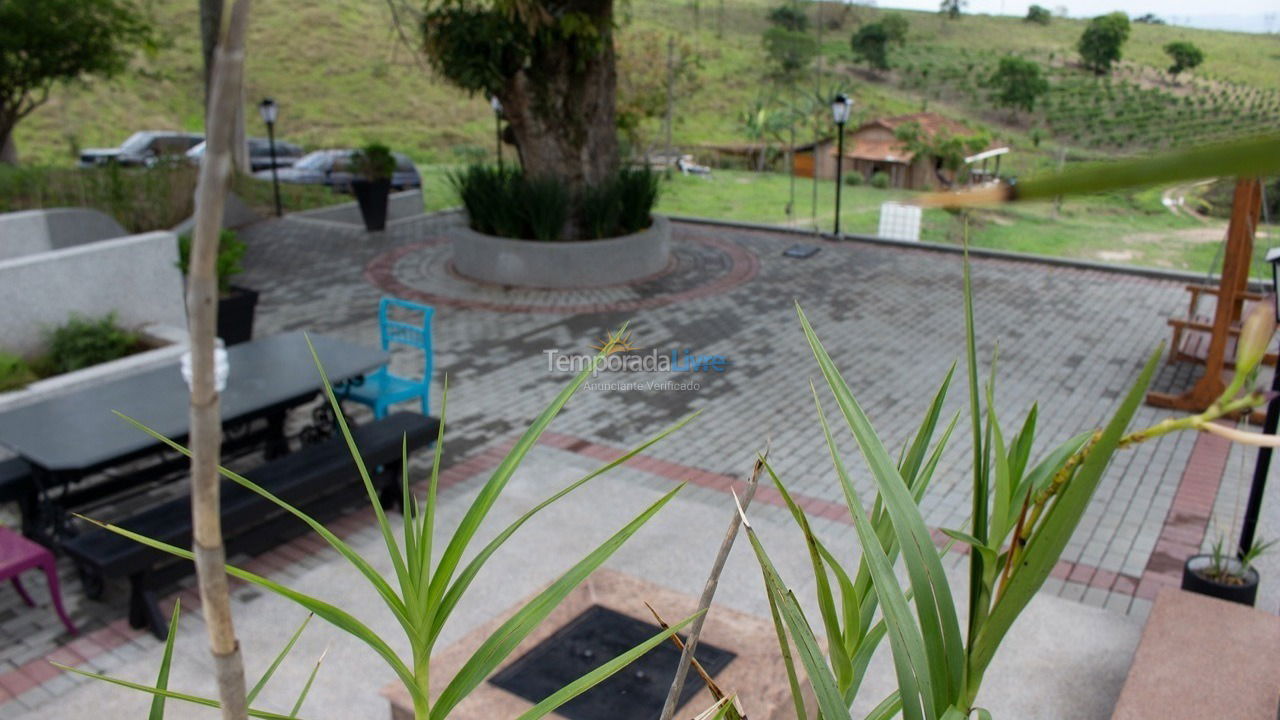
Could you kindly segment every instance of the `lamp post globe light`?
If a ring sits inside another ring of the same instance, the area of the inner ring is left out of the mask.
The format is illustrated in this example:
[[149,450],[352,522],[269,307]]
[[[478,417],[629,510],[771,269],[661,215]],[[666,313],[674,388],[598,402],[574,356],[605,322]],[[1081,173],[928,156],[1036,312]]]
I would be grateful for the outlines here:
[[[1253,548],[1261,505],[1273,452],[1271,447],[1260,447],[1242,524],[1238,552],[1242,556]],[[1275,435],[1280,421],[1280,382],[1280,366],[1273,371],[1271,390],[1273,397],[1268,403],[1262,432],[1266,435]],[[1280,247],[1270,249],[1266,255],[1266,261],[1271,264],[1273,281],[1273,292],[1272,299],[1275,303],[1278,318],[1280,315],[1280,284],[1275,283],[1280,277]]]
[[838,129],[838,141],[836,161],[836,172],[835,179],[836,183],[835,204],[834,234],[837,239],[840,235],[840,206],[842,183],[842,164],[844,153],[844,129],[849,117],[851,106],[851,101],[845,94],[841,93],[835,96],[831,106],[833,119]]
[[501,102],[496,96],[491,96],[489,101],[494,112],[495,122],[496,154],[498,166],[501,169],[503,165],[502,150],[502,141],[501,120],[503,109]]
[[278,114],[278,107],[274,100],[268,97],[263,99],[259,105],[260,116],[266,125],[268,134],[275,209],[276,217],[282,216],[282,211],[277,168],[277,157],[274,136],[274,127]]

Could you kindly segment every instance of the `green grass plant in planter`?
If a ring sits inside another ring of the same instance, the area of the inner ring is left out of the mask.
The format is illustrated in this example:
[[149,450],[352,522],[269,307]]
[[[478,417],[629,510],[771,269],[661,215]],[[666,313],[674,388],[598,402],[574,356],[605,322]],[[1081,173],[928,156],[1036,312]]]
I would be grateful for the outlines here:
[[[219,236],[216,270],[220,296],[219,301],[216,334],[228,346],[246,342],[252,338],[256,306],[260,295],[256,290],[232,284],[233,278],[243,272],[243,256],[248,248],[234,230],[223,229]],[[178,266],[185,278],[189,272],[191,238],[189,234],[184,234],[179,237],[179,257]]]
[[116,314],[113,312],[98,318],[89,318],[73,314],[65,324],[47,332],[47,352],[38,363],[41,374],[50,375],[70,372],[124,357],[141,349],[141,338],[137,333],[121,327],[118,323]]
[[370,231],[380,231],[385,229],[391,183],[396,165],[396,159],[388,147],[379,143],[371,143],[351,153],[349,160],[352,173],[352,191],[357,200],[366,229]]
[[[547,427],[596,370],[613,347],[612,342],[544,408],[480,489],[454,529],[437,528],[438,486],[448,395],[446,381],[440,428],[425,497],[411,490],[406,457],[402,482],[403,531],[394,528],[384,512],[327,377],[312,347],[313,359],[359,475],[367,491],[392,568],[390,580],[382,576],[367,559],[322,524],[237,473],[220,467],[222,476],[267,499],[307,524],[344,558],[375,591],[403,631],[410,652],[406,658],[395,651],[388,641],[346,610],[256,574],[228,565],[227,574],[290,600],[371,648],[401,681],[412,699],[415,720],[445,720],[582,581],[601,565],[681,490],[681,485],[669,491],[572,566],[490,635],[452,678],[435,684],[443,688],[434,699],[430,693],[432,674],[431,659],[444,626],[488,561],[534,515],[587,483],[631,459],[691,421],[692,415],[548,496],[497,533],[482,548],[469,552],[476,536],[489,537],[485,522],[515,472]],[[537,720],[602,681],[684,628],[696,615],[675,624],[598,667],[535,705],[517,720]],[[166,654],[156,686],[146,686],[71,668],[66,669],[157,696],[216,706],[217,700],[173,692],[166,688],[169,658]],[[110,525],[97,524],[153,548],[187,560],[193,559],[193,552]],[[124,419],[177,452],[190,456],[189,450],[131,418]],[[299,707],[286,715],[254,708],[249,715],[261,718],[294,718]],[[163,717],[163,706],[157,715],[153,705],[152,720]]]
[[1229,601],[1251,606],[1255,603],[1260,577],[1254,565],[1258,558],[1265,554],[1276,544],[1275,540],[1265,542],[1257,540],[1247,552],[1237,555],[1229,550],[1225,538],[1220,534],[1208,553],[1195,555],[1186,560],[1183,569],[1181,589]]
[[0,351],[0,393],[20,389],[38,378],[28,364],[22,357],[11,353]]

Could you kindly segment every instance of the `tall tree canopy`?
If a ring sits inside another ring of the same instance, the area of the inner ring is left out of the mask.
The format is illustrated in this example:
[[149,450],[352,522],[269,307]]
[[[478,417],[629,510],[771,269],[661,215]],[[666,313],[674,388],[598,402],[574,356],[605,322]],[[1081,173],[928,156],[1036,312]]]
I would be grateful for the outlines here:
[[1037,4],[1031,4],[1024,19],[1024,21],[1044,25],[1050,25],[1052,18],[1052,12],[1047,8]]
[[1199,66],[1204,61],[1204,55],[1201,49],[1192,43],[1185,41],[1175,41],[1167,44],[1163,48],[1165,52],[1172,59],[1173,63],[1168,69],[1169,74],[1175,77],[1181,73]]
[[763,32],[763,42],[766,52],[770,59],[774,74],[781,79],[793,79],[807,70],[819,51],[818,43],[812,36],[805,32],[790,30],[780,26],[773,26]]
[[131,0],[0,0],[0,161],[5,160],[4,148],[11,148],[11,134],[17,123],[47,101],[54,86],[91,76],[109,77],[123,71],[139,47],[154,47],[155,40],[150,23],[140,7]]
[[940,12],[949,18],[953,20],[957,19],[961,16],[963,9],[967,4],[967,0],[941,0],[940,7]]
[[1034,61],[1012,56],[1006,56],[1001,58],[997,68],[988,80],[988,84],[994,91],[993,98],[1001,106],[1033,112],[1037,99],[1049,91],[1049,84],[1040,65]]
[[851,37],[851,48],[855,56],[865,62],[869,67],[879,70],[885,70],[889,69],[888,54],[888,49],[891,38],[890,30],[880,22],[862,25]]
[[431,0],[423,17],[421,29],[425,53],[432,67],[451,83],[467,91],[495,96],[500,100],[527,176],[558,179],[572,194],[601,183],[616,173],[619,164],[615,99],[617,76],[613,39],[614,19],[613,0]]
[[1128,17],[1123,12],[1115,12],[1093,18],[1087,26],[1077,44],[1077,48],[1085,65],[1099,74],[1109,74],[1112,64],[1120,60],[1123,46],[1130,34],[1130,25]]

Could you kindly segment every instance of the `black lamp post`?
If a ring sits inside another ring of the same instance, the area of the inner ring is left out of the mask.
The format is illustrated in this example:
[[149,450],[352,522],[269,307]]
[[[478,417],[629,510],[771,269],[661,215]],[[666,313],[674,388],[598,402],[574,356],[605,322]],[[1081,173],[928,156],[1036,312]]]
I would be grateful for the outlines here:
[[838,129],[838,143],[836,163],[836,183],[835,206],[834,235],[838,238],[840,234],[840,206],[842,183],[842,164],[844,153],[844,129],[850,113],[851,101],[845,94],[841,93],[834,98],[831,104],[833,119]]
[[259,105],[260,115],[266,125],[268,134],[276,217],[282,216],[282,209],[277,169],[277,157],[274,136],[274,127],[278,113],[278,107],[272,98],[264,98]]
[[[1271,447],[1259,447],[1254,474],[1242,524],[1239,551],[1241,557],[1253,547],[1260,511],[1273,451]],[[1273,373],[1271,388],[1273,397],[1268,404],[1264,422],[1263,435],[1275,435],[1280,419],[1280,366]],[[1280,284],[1275,284],[1280,278],[1280,248],[1272,248],[1267,252],[1266,259],[1272,266],[1273,276],[1273,299],[1276,304],[1277,316],[1280,317]]]
[[502,148],[502,140],[501,119],[503,108],[499,99],[495,96],[491,96],[490,99],[491,106],[494,112],[495,121],[496,154],[498,166],[501,169],[503,165]]

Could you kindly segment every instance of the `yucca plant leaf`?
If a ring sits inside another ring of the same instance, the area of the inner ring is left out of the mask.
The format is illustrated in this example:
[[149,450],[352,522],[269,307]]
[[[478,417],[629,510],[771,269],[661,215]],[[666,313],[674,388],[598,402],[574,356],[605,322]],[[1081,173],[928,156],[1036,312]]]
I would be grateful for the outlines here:
[[843,691],[854,681],[850,674],[851,664],[835,605],[834,595],[821,553],[818,548],[819,544],[803,511],[796,505],[789,492],[767,460],[761,456],[760,460],[769,475],[804,537],[817,586],[816,593],[820,614],[827,639],[831,666],[834,671],[838,687]]
[[927,411],[924,419],[907,451],[899,465],[901,475],[910,487],[915,488],[917,479],[941,414],[956,366],[954,362],[948,370]]
[[434,642],[449,616],[477,574],[493,553],[498,549],[526,522],[536,514],[586,483],[623,464],[632,458],[683,427],[697,417],[698,413],[693,413],[645,442],[631,449],[616,459],[595,469],[535,506],[509,525],[483,548],[467,565],[450,587],[433,618],[430,641]]
[[[405,684],[411,695],[419,696],[420,692],[415,683],[413,674],[384,640],[356,618],[340,608],[263,577],[228,564],[225,568],[228,574],[256,585],[292,601],[343,631],[362,641],[382,657]],[[85,520],[136,542],[186,560],[194,560],[194,555],[191,551],[168,544],[113,525],[103,523],[77,515]]]
[[[305,523],[346,559],[367,579],[408,634],[413,636],[415,625],[408,613],[408,609],[400,597],[375,568],[344,541],[308,515],[250,480],[220,465],[218,471],[224,477],[270,501]],[[113,411],[117,415],[153,438],[187,457],[191,457],[190,450],[126,415]]]
[[868,713],[865,720],[890,720],[898,715],[901,710],[902,705],[899,693],[895,691],[886,698]]
[[518,611],[489,636],[472,655],[444,689],[432,708],[431,717],[435,720],[444,720],[459,702],[484,680],[555,607],[680,491],[682,484],[667,493],[588,555]]
[[839,562],[824,544],[815,537],[816,547],[827,567],[831,568],[840,591],[841,603],[842,627],[844,636],[843,641],[846,653],[850,654],[858,649],[862,642],[861,617],[861,607],[863,600],[857,593],[849,576]]
[[314,614],[309,613],[287,642],[251,690],[246,694],[246,701],[250,706],[266,685],[286,657],[290,653],[296,642],[309,623]]
[[518,717],[517,720],[537,720],[554,711],[562,705],[607,679],[682,629],[703,612],[698,612],[671,627],[661,631],[642,643],[612,659],[558,690]]
[[991,460],[994,483],[993,505],[990,517],[990,528],[987,538],[987,544],[997,547],[1001,545],[1005,536],[1011,528],[1017,508],[1013,504],[1014,488],[1003,434],[995,412],[993,398],[988,394],[987,414],[991,443]]
[[444,449],[444,433],[447,414],[448,388],[448,376],[444,375],[441,405],[440,420],[426,499],[419,519],[415,517],[418,522],[419,552],[415,573],[421,585],[427,585],[429,576],[432,554],[441,457]]
[[290,712],[290,718],[296,718],[301,708],[307,697],[327,653],[327,649],[326,652],[321,654],[312,668],[307,680],[299,694]]
[[1014,438],[1009,442],[1009,463],[1010,473],[1014,480],[1015,488],[1019,485],[1024,476],[1033,446],[1039,407],[1034,403],[1026,417],[1022,427]]
[[[810,325],[802,310],[796,307],[811,349],[846,421],[861,450],[894,528],[915,599],[915,604],[929,664],[929,679],[935,705],[941,706],[960,692],[964,668],[964,649],[955,608],[948,581],[927,527],[914,499],[867,417]],[[882,584],[876,583],[877,594],[883,604]],[[845,493],[853,492],[850,481]],[[911,704],[904,698],[904,707]],[[854,493],[851,504],[857,501]]]
[[1018,616],[1051,573],[1084,513],[1109,463],[1119,441],[1141,404],[1163,351],[1162,345],[1152,353],[1139,377],[1085,458],[1071,481],[1064,486],[1053,503],[1046,510],[1013,569],[1006,589],[993,608],[971,648],[971,668],[979,674],[986,668],[1003,638]]
[[[869,520],[855,509],[851,514],[863,551],[862,556],[881,608],[891,648],[902,702],[904,720],[932,720],[934,704],[933,680],[924,638],[908,606],[907,598],[899,584],[891,562],[882,547]],[[816,391],[814,397],[820,424],[838,477],[851,508],[863,508],[837,449]]]
[[394,536],[377,491],[374,485],[350,430],[343,411],[309,335],[303,334],[322,382],[325,395],[335,416],[335,420],[352,457],[364,486],[396,575],[403,592],[405,604],[411,617],[418,605],[413,596],[413,584],[408,575],[406,563]]
[[968,720],[968,714],[961,710],[953,706],[954,707],[948,707],[939,720]]
[[[159,690],[167,690],[172,660],[173,649],[176,636],[181,608],[181,601],[179,597],[175,604],[170,621],[155,688]],[[149,720],[164,720],[166,696],[160,694],[154,694],[149,713]]]
[[797,720],[807,720],[807,714],[804,703],[804,698],[796,670],[786,628],[780,616],[773,594],[766,585],[766,595],[769,605],[772,619],[786,673]]
[[829,666],[800,606],[791,592],[787,590],[756,534],[744,515],[743,525],[763,573],[766,588],[796,649],[815,695],[822,720],[851,720],[851,715]]
[[[973,444],[973,477],[972,490],[971,533],[984,547],[989,539],[988,513],[989,499],[988,477],[985,458],[989,448],[983,443],[982,412],[980,401],[976,347],[976,335],[970,262],[968,261],[967,226],[962,267],[967,372],[969,383],[970,410]],[[983,579],[992,572],[981,553],[971,553],[969,581],[969,613],[967,637],[970,649],[989,610],[990,592]]]
[[[156,696],[177,700],[212,708],[220,708],[219,700],[145,685],[78,668],[52,662],[53,666],[65,671],[125,688],[150,694]],[[247,714],[251,717],[266,720],[298,720],[285,715],[253,709],[249,709]]]
[[1033,495],[1047,488],[1057,471],[1065,464],[1068,459],[1082,449],[1095,433],[1088,430],[1073,437],[1052,451],[1027,474],[1022,483],[1023,487],[1018,496],[1025,498],[1028,494]]
[[[521,436],[481,489],[451,536],[432,577],[428,594],[429,607],[428,615],[434,625],[434,618],[443,601],[448,588],[467,548],[513,474],[526,455],[534,446],[547,427],[569,400],[586,381],[604,357],[610,346],[606,345],[593,359],[592,363],[563,388]],[[625,333],[626,324],[617,333]]]

